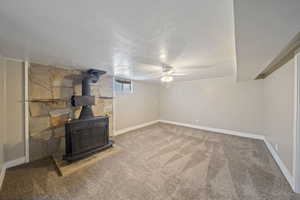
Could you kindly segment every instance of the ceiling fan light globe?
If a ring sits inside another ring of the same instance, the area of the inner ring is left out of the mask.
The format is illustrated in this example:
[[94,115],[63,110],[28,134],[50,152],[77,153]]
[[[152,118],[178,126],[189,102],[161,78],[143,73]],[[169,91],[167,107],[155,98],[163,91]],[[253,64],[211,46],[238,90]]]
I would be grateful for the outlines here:
[[169,82],[173,81],[173,77],[171,76],[163,76],[162,78],[161,76],[161,81],[164,82]]

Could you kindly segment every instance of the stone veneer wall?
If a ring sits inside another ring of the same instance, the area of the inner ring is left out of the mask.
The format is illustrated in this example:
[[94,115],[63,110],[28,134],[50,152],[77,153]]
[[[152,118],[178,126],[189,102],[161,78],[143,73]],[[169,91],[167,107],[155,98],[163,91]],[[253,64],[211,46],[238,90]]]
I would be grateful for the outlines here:
[[[75,108],[71,106],[70,99],[72,95],[81,95],[81,86],[82,72],[74,69],[43,65],[31,63],[29,73],[29,106],[30,116],[29,120],[30,142],[30,159],[31,161],[45,157],[59,151],[64,151],[65,141],[64,139],[65,131],[64,125],[67,120],[72,119],[78,119],[81,109],[80,107]],[[113,77],[108,75],[103,75],[97,83],[92,85],[92,95],[96,97],[105,96],[112,97],[113,93]],[[96,98],[96,105],[92,107],[95,116],[107,115],[110,117],[109,121],[110,125],[110,136],[112,133],[112,122],[113,106],[112,99],[108,99]]]

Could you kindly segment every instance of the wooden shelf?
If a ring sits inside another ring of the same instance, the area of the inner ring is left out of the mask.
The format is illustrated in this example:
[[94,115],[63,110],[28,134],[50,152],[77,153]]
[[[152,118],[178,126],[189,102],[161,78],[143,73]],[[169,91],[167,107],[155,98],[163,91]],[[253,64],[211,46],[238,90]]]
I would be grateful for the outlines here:
[[106,99],[113,99],[113,97],[99,96],[101,97],[97,97],[95,98]]
[[[70,100],[62,99],[30,99],[32,100],[27,100],[27,102],[32,102],[47,103],[51,103],[62,102],[66,102]],[[98,97],[95,98],[106,99],[113,99],[113,97],[100,96]]]
[[28,102],[33,102],[48,103],[52,103],[61,102],[65,102],[68,100],[64,99],[31,99],[33,100],[28,100]]

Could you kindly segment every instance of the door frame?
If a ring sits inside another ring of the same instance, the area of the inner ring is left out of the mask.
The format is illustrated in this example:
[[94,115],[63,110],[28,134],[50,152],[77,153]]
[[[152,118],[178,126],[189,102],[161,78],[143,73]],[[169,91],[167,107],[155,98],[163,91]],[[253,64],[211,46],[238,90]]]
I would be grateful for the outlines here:
[[25,132],[24,130],[25,136],[25,161],[27,164],[30,160],[29,155],[30,154],[29,149],[30,142],[29,131],[29,88],[29,69],[30,65],[28,61],[24,61],[24,120],[24,126]]
[[294,120],[293,149],[293,183],[293,190],[298,193],[300,193],[300,49],[299,49],[295,52],[294,61],[294,65],[295,69],[294,76],[295,81],[294,84]]

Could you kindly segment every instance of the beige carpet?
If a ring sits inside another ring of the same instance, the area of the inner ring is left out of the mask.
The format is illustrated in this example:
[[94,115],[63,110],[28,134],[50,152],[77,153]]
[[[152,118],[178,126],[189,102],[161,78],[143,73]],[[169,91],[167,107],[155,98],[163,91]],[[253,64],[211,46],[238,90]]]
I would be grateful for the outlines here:
[[262,141],[231,136],[165,124],[157,124],[119,136],[114,141],[121,147],[122,151],[100,161],[89,167],[65,177],[58,176],[50,159],[46,159],[8,170],[0,196],[1,200],[79,200],[180,200],[270,200],[277,200],[300,199],[293,194],[290,187],[273,160]]

